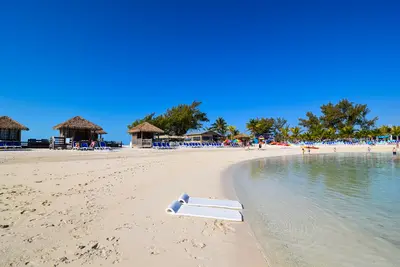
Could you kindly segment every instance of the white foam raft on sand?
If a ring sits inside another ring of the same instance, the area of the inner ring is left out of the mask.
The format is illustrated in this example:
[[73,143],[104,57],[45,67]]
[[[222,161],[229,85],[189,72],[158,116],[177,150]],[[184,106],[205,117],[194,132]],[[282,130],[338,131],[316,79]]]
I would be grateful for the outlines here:
[[243,208],[241,204],[237,201],[229,200],[209,199],[205,198],[189,197],[189,195],[185,193],[179,197],[179,201],[184,204],[192,206],[214,207],[231,209],[235,209],[240,210]]
[[182,194],[179,200],[173,202],[167,207],[166,212],[172,215],[197,217],[217,219],[222,220],[235,221],[239,222],[243,221],[243,215],[236,209],[242,209],[242,205],[238,201],[224,200],[211,199],[199,198],[191,198],[186,194]]

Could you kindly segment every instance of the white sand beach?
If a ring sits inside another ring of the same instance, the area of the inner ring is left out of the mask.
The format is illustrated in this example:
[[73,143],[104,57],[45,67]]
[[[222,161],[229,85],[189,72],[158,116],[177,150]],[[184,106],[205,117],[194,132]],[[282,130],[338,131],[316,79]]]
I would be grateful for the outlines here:
[[[0,151],[0,266],[144,266],[253,266],[267,266],[247,223],[231,223],[209,219],[172,216],[165,213],[165,208],[183,192],[199,197],[222,198],[233,198],[234,194],[228,180],[221,178],[221,173],[231,165],[242,161],[257,158],[301,153],[300,148],[281,149],[276,147],[268,147],[264,150],[224,149],[181,149],[170,151],[123,149],[117,152],[41,151]],[[337,147],[337,152],[367,151],[367,146]],[[333,153],[333,146],[311,151],[311,153]],[[392,146],[372,147],[372,151],[384,151],[391,153]]]

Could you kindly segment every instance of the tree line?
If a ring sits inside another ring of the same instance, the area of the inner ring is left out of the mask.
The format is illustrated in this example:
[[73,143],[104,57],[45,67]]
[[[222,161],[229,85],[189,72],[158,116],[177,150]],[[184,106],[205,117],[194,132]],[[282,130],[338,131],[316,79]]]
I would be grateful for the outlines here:
[[[378,136],[391,134],[396,137],[400,136],[400,126],[391,126],[384,125],[378,128],[376,125],[378,117],[369,118],[370,110],[366,104],[359,104],[352,102],[347,99],[343,99],[335,104],[330,102],[320,106],[320,114],[319,116],[310,111],[305,113],[305,117],[299,119],[298,125],[290,126],[285,118],[280,117],[276,118],[268,117],[264,117],[250,118],[246,124],[246,129],[252,137],[257,137],[261,135],[272,135],[276,141],[316,141],[342,139],[373,139]],[[211,130],[229,138],[239,134],[239,130],[233,125],[229,125],[224,118],[218,117],[208,128],[203,125],[209,121],[206,113],[200,110],[201,102],[194,102],[190,104],[183,104],[170,108],[163,114],[157,116],[153,113],[149,114],[142,118],[134,121],[132,124],[128,125],[129,129],[143,122],[148,122],[162,129],[169,135],[183,135],[192,130]]]

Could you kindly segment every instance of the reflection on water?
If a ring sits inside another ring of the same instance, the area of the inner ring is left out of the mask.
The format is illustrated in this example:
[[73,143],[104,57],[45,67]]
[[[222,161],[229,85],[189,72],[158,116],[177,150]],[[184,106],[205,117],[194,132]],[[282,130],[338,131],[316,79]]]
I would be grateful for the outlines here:
[[245,216],[250,222],[270,262],[282,266],[400,266],[400,161],[393,159],[391,155],[372,153],[361,153],[357,154],[340,154],[289,156],[253,161],[242,165],[235,173],[235,183],[237,194],[246,207]]

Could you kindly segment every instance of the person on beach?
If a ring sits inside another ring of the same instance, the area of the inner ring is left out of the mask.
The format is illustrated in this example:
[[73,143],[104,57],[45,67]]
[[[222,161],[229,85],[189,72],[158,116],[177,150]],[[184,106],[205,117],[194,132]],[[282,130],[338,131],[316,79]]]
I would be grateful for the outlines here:
[[394,156],[397,154],[396,147],[393,147],[393,148],[392,152]]
[[368,152],[371,152],[371,148],[369,146],[368,148]]
[[262,148],[262,144],[263,143],[259,142],[259,146],[258,149],[260,150]]
[[334,147],[334,152],[336,152],[336,147]]
[[310,155],[311,150],[309,147],[308,152]]
[[303,146],[302,151],[303,156],[305,154],[305,150]]

